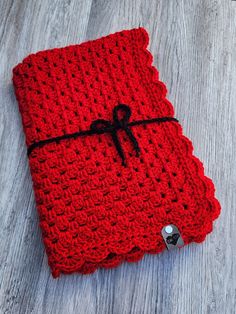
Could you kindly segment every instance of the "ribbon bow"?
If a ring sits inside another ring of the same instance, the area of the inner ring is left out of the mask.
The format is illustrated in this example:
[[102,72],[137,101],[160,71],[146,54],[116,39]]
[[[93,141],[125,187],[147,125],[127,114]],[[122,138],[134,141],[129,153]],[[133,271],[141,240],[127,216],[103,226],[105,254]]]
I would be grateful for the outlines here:
[[[130,107],[124,104],[120,104],[116,106],[115,106],[113,110],[113,123],[108,120],[102,119],[98,119],[92,122],[90,129],[97,134],[111,133],[112,138],[118,153],[122,160],[122,165],[126,167],[126,164],[124,152],[119,140],[117,133],[117,131],[121,129],[124,130],[132,143],[134,148],[136,152],[136,156],[138,157],[140,153],[140,148],[137,141],[130,128],[130,125],[129,120],[131,116],[131,111]],[[118,111],[123,112],[123,117],[119,119]]]

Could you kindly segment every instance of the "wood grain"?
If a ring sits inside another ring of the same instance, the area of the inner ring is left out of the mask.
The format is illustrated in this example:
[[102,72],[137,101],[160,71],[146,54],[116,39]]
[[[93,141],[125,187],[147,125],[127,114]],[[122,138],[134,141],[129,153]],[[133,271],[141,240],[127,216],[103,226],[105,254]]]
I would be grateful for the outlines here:
[[[236,2],[228,0],[108,0],[104,1],[94,0],[79,1],[73,0],[30,0],[1,0],[0,8],[0,152],[0,313],[100,313],[104,314],[147,313],[181,314],[236,313],[236,242],[234,236],[236,221],[235,195],[236,173],[235,161],[236,151],[235,122],[236,106]],[[184,133],[192,139],[195,149],[195,154],[204,162],[206,174],[213,179],[222,208],[221,217],[216,221],[214,232],[208,236],[206,241],[200,245],[191,244],[180,251],[167,252],[154,256],[146,256],[141,262],[134,264],[125,264],[113,270],[101,270],[90,276],[71,275],[55,280],[50,275],[39,229],[21,122],[11,80],[12,68],[29,53],[48,48],[59,47],[92,39],[123,29],[128,29],[143,25],[150,34],[150,49],[154,56],[154,64],[160,70],[160,77],[167,85],[169,90],[168,97],[175,107],[176,115],[183,125]]]

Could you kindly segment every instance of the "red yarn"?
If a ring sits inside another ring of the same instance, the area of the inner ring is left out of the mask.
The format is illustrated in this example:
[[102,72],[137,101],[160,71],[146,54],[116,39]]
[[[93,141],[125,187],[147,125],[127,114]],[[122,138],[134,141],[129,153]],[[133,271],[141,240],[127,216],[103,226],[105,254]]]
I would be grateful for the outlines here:
[[[116,266],[125,260],[131,262],[141,259],[145,253],[158,253],[166,248],[161,233],[163,226],[173,224],[177,226],[185,243],[201,242],[212,229],[213,220],[217,218],[220,212],[220,206],[214,195],[214,187],[212,181],[204,175],[202,163],[192,155],[192,143],[183,135],[181,125],[173,121],[160,124],[156,123],[134,126],[132,131],[139,144],[141,151],[140,157],[136,157],[132,144],[124,131],[120,130],[118,136],[127,159],[127,167],[122,166],[110,134],[105,134],[81,137],[48,144],[34,149],[29,157],[30,166],[43,238],[53,276],[57,277],[62,273],[92,273],[99,267],[111,268]],[[146,48],[149,40],[147,32],[143,28],[139,28],[115,33],[102,38],[77,45],[43,51],[28,56],[13,71],[13,80],[28,146],[34,142],[66,134],[89,129],[91,122],[100,118],[111,121],[113,108],[119,103],[128,104],[132,110],[131,121],[169,116],[174,117],[173,105],[166,99],[166,86],[158,80],[158,72],[152,65],[152,56]]]

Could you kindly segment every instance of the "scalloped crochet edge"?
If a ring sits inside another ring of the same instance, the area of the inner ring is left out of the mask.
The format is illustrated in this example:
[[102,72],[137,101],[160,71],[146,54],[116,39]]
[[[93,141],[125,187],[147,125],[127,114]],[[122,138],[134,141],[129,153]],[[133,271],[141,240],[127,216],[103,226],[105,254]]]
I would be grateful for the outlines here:
[[[205,237],[212,231],[213,227],[213,222],[218,218],[220,214],[221,208],[219,201],[215,197],[215,188],[212,180],[204,174],[204,168],[203,164],[197,156],[193,155],[193,146],[192,141],[183,134],[183,127],[179,124],[175,124],[176,128],[176,134],[186,145],[187,150],[186,151],[188,158],[190,158],[196,167],[197,173],[203,184],[205,188],[205,194],[207,199],[213,204],[211,214],[211,227],[205,235],[199,241],[198,238],[194,238],[192,242],[200,243],[200,242],[204,241]],[[160,85],[163,91],[162,95],[165,102],[168,107],[169,111],[174,114],[174,109],[172,103],[166,99],[167,89],[166,85],[158,79],[159,74],[158,70],[152,65],[153,59],[151,52],[147,49],[149,42],[149,36],[145,28],[140,27],[139,30],[142,34],[144,39],[142,50],[143,54],[146,55],[146,63],[147,69],[145,69],[146,72],[150,71],[152,78],[152,82],[160,88]],[[168,133],[168,138],[170,141],[171,137]],[[165,132],[169,133],[168,127]]]
[[[125,262],[134,263],[139,261],[147,254],[157,254],[162,252],[166,250],[166,246],[163,246],[158,249],[154,251],[145,251],[136,246],[134,246],[131,251],[130,251],[125,254],[121,255],[111,252],[103,259],[96,263],[88,260],[84,260],[84,263],[78,263],[77,265],[65,267],[64,265],[60,267],[53,267],[49,262],[49,265],[52,269],[52,276],[55,278],[59,277],[62,274],[70,274],[78,272],[82,275],[87,275],[91,274],[95,272],[100,268],[112,269],[116,267]],[[115,256],[110,260],[107,259],[111,254]]]
[[[49,265],[51,268],[53,277],[56,278],[60,276],[60,274],[69,274],[77,272],[84,274],[90,274],[95,272],[99,268],[114,268],[124,262],[136,262],[142,259],[145,254],[157,254],[167,249],[166,248],[163,242],[163,246],[156,247],[151,251],[142,250],[137,246],[133,246],[132,250],[122,255],[113,252],[109,252],[104,259],[100,259],[96,263],[86,259],[76,265],[66,267],[63,265],[54,267],[54,265],[48,261]],[[204,174],[204,168],[202,163],[197,157],[193,155],[193,147],[192,143],[183,133],[182,127],[179,123],[176,127],[176,134],[186,145],[186,155],[192,160],[196,167],[199,177],[204,185],[206,198],[210,200],[212,207],[211,217],[209,226],[206,232],[203,233],[201,237],[197,236],[187,243],[194,242],[199,243],[204,241],[206,237],[213,229],[213,222],[217,219],[220,214],[221,209],[219,201],[215,197],[215,189],[212,180]],[[104,38],[119,34],[117,33],[133,32],[133,35],[142,36],[143,42],[138,44],[142,52],[146,57],[145,69],[144,73],[150,71],[149,75],[151,75],[153,83],[158,86],[158,91],[162,90],[162,96],[169,110],[170,114],[174,115],[174,108],[170,101],[166,98],[167,90],[166,85],[158,79],[159,74],[157,69],[152,65],[153,59],[151,52],[147,49],[149,42],[149,36],[146,30],[142,27],[129,30],[123,30],[100,38]],[[110,260],[108,259],[110,255],[115,255]],[[89,42],[99,40],[96,39]],[[61,48],[53,48],[57,50]],[[172,136],[168,135],[168,139]]]

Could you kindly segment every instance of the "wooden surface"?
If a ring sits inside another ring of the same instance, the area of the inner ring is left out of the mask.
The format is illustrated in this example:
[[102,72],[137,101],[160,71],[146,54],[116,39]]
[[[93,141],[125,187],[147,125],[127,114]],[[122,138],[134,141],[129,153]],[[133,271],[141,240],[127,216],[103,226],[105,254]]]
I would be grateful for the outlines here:
[[[236,313],[236,243],[235,239],[236,213],[235,203],[236,147],[235,121],[236,103],[236,1],[224,0],[109,0],[105,1],[93,0],[40,0],[0,0],[0,211],[0,313],[90,313],[114,314],[127,313],[178,313],[182,314],[223,313]],[[13,66],[29,53],[48,48],[59,47],[92,39],[123,29],[128,29],[143,25],[149,32],[151,39],[149,48],[154,55],[154,63],[160,71],[160,78],[167,84],[169,91],[168,96],[176,110],[176,115],[183,125],[185,134],[192,139],[195,149],[195,154],[204,162],[206,174],[213,179],[222,208],[221,217],[216,221],[214,231],[202,245],[191,244],[180,251],[167,252],[154,256],[146,256],[141,262],[134,264],[125,264],[113,270],[101,270],[90,276],[71,275],[63,276],[56,280],[51,277],[41,238],[26,153],[26,148],[20,118],[11,80]]]

